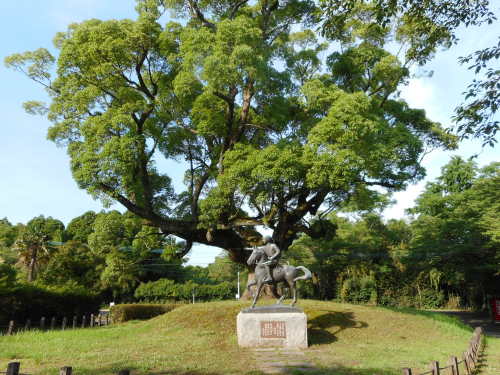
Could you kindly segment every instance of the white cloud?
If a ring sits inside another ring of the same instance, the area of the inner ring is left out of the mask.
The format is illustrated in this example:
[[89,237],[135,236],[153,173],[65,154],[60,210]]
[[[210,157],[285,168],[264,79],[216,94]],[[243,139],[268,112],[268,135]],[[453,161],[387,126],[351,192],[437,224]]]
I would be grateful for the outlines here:
[[401,89],[401,95],[408,103],[411,107],[418,108],[427,108],[432,103],[434,92],[432,85],[420,78],[409,79],[409,84]]
[[444,99],[439,95],[439,90],[430,80],[430,78],[413,78],[409,80],[408,85],[403,87],[401,91],[401,97],[408,103],[411,108],[424,109],[428,118],[434,121],[438,121],[444,124],[449,122],[450,113],[441,101]]
[[425,186],[425,182],[420,182],[414,185],[410,185],[405,191],[395,193],[392,198],[397,201],[394,205],[384,210],[383,216],[386,220],[393,219],[399,219],[405,217],[405,210],[414,206],[416,198],[421,194]]

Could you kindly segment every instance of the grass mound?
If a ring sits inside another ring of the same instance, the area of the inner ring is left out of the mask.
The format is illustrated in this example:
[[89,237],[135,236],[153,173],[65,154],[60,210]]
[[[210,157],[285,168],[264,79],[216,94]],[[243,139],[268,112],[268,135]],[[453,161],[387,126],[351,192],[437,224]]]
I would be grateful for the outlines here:
[[[258,374],[254,358],[249,351],[238,347],[236,336],[236,315],[242,307],[246,307],[248,303],[226,301],[182,306],[166,314],[147,321],[134,321],[107,327],[46,332],[29,332],[9,337],[0,337],[0,370],[6,367],[7,363],[14,360],[21,362],[21,372],[35,375],[54,374],[62,366],[72,366],[76,375],[93,374],[111,374],[125,368],[131,369],[133,374],[209,375],[222,374]],[[423,316],[380,308],[315,301],[299,301],[308,316],[310,348],[304,351],[307,360],[318,369],[312,373],[325,374],[401,374],[401,367],[426,368],[431,360],[447,361],[450,356],[462,353],[467,346],[472,332],[456,324],[455,319],[436,320]]]

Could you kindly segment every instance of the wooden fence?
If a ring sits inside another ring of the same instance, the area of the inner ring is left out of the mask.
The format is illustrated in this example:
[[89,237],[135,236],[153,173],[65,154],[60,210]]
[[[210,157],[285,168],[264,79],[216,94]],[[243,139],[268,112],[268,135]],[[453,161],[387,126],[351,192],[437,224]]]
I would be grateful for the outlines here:
[[[0,374],[15,375],[31,375],[29,374],[21,373],[20,370],[20,363],[18,362],[12,362],[8,364],[6,372],[0,372]],[[72,375],[72,367],[68,366],[63,366],[65,367],[60,368],[59,375]],[[130,371],[126,369],[122,370],[121,370],[116,374],[121,375],[130,375]]]
[[480,353],[482,349],[484,335],[481,327],[477,327],[474,332],[469,344],[468,350],[463,353],[461,361],[455,355],[450,358],[449,366],[441,367],[438,361],[432,361],[430,364],[430,370],[426,372],[420,373],[413,372],[411,368],[403,368],[403,375],[425,375],[429,374],[434,375],[442,375],[446,374],[455,375],[470,375],[474,373],[474,369],[477,367]]
[[0,331],[0,334],[11,335],[17,332],[22,332],[35,329],[44,330],[62,329],[61,330],[69,329],[105,326],[111,324],[111,318],[109,312],[105,313],[101,312],[98,314],[87,314],[80,317],[74,315],[71,320],[66,317],[59,318],[53,317],[49,319],[43,317],[38,321],[35,322],[29,319],[23,323],[16,323],[15,321],[11,320],[8,325],[3,327]]

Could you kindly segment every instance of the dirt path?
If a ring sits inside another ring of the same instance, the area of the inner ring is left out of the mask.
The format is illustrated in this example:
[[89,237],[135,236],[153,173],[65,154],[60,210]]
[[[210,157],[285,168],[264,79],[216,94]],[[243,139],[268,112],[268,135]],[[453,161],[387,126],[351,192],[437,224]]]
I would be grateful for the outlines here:
[[[474,328],[479,326],[482,327],[486,335],[491,337],[500,338],[500,323],[493,323],[488,313],[476,312],[452,311],[442,311],[442,313],[459,318],[464,323]],[[500,345],[495,342],[486,345],[486,348],[480,359],[480,373],[486,375],[496,375],[500,374]]]
[[488,313],[480,312],[454,311],[439,311],[447,315],[456,317],[466,324],[474,328],[479,326],[482,327],[486,335],[494,337],[500,338],[500,323],[492,323],[491,318]]
[[253,355],[258,369],[266,374],[288,374],[292,373],[292,370],[299,371],[303,373],[314,369],[313,365],[306,360],[304,352],[298,349],[260,348],[252,350]]

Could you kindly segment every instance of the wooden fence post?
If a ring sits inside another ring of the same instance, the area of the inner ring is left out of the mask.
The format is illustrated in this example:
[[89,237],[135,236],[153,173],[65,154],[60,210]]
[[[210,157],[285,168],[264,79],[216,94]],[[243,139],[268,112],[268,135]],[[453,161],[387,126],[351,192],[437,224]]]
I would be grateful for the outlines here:
[[77,325],[77,317],[76,314],[73,318],[73,323],[72,328],[75,329]]
[[19,362],[10,362],[8,365],[6,375],[17,375],[19,374],[20,364]]
[[470,375],[471,373],[471,369],[469,365],[467,354],[467,352],[464,352],[463,356],[463,360],[466,372],[467,375]]
[[453,356],[450,359],[450,363],[452,371],[452,375],[460,375],[459,372],[458,360],[457,357]]
[[81,327],[84,328],[85,328],[86,321],[86,317],[84,314],[82,318],[82,323]]
[[45,317],[42,317],[40,320],[40,329],[43,330],[45,329]]
[[63,317],[62,322],[62,330],[65,330],[67,322],[67,318],[65,317]]
[[469,364],[472,370],[476,367],[475,358],[473,357],[475,357],[471,348],[470,348],[466,351],[469,360]]
[[10,321],[9,322],[9,323],[6,335],[12,335],[13,332],[15,327],[15,324],[13,320],[12,320]]
[[403,375],[412,375],[412,371],[411,368],[403,368]]
[[68,366],[65,366],[61,368],[60,369],[59,375],[72,375],[72,367]]
[[31,321],[32,320],[28,319],[27,320],[25,323],[24,330],[26,331],[30,329],[31,325]]
[[431,366],[432,374],[435,375],[440,375],[439,361],[433,361],[431,362]]
[[118,375],[130,375],[130,370],[126,369],[122,369],[124,370],[120,370],[118,373]]
[[55,317],[52,317],[50,325],[50,329],[53,330],[55,329],[56,319]]
[[93,327],[94,325],[94,314],[91,314],[90,317],[90,327]]

